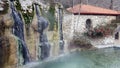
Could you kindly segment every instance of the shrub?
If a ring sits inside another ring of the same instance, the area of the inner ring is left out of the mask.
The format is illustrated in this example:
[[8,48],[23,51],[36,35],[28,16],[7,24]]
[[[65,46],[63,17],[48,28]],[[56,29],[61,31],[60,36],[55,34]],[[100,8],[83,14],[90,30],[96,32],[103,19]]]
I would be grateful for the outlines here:
[[117,24],[113,23],[109,24],[107,24],[103,26],[101,25],[96,27],[91,30],[84,33],[84,35],[89,37],[92,38],[101,38],[107,36],[112,35],[115,29],[116,27],[117,29]]
[[81,36],[75,35],[77,36],[74,36],[72,40],[70,42],[69,49],[77,48],[81,48],[83,50],[92,49],[93,47],[93,46],[87,38]]

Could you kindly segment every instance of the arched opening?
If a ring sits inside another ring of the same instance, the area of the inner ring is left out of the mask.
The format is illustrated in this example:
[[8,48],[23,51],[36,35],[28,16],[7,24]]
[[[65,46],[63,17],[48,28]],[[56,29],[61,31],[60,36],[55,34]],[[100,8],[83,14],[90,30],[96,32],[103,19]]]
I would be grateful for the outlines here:
[[118,31],[115,35],[115,39],[119,39],[119,33]]
[[86,29],[90,30],[92,27],[92,23],[91,19],[87,19],[86,22]]

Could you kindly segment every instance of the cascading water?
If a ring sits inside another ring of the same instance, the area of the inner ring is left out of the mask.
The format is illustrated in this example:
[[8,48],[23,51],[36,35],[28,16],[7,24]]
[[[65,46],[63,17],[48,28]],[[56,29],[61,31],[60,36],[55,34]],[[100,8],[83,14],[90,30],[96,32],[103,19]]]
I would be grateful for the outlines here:
[[[11,4],[12,14],[14,21],[13,30],[13,34],[19,38],[21,43],[22,51],[23,52],[21,52],[24,60],[23,64],[25,64],[29,62],[30,62],[30,57],[29,52],[27,46],[25,42],[24,35],[23,22],[19,12],[16,11],[14,5],[12,1],[11,0],[10,6]],[[20,46],[20,45],[19,44],[19,46]]]
[[63,53],[64,49],[64,45],[63,36],[62,23],[63,18],[62,13],[63,15],[62,10],[62,8],[60,6],[58,10],[59,16],[59,21],[58,19],[59,23],[59,33],[60,37],[59,42],[60,40],[59,44],[60,48],[60,53]]
[[38,36],[40,36],[39,39],[40,46],[41,50],[41,54],[40,59],[42,59],[42,60],[47,58],[48,56],[49,58],[50,50],[50,44],[49,44],[45,30],[48,26],[49,24],[47,20],[41,16],[40,17],[40,13],[39,8],[37,4],[35,4],[36,12],[38,23],[38,28],[37,33],[38,31],[40,35]]

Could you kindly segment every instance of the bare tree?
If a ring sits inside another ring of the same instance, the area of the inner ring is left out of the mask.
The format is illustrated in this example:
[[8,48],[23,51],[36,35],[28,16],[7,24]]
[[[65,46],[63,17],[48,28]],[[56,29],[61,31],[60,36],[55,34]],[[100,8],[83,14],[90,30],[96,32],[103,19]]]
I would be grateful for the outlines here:
[[[80,3],[87,4],[98,6],[104,8],[112,9],[119,10],[120,10],[120,3],[119,5],[120,1],[120,0],[82,0],[80,1],[82,2]],[[74,5],[79,4],[80,2],[79,2],[80,0],[55,0],[53,1],[57,1],[58,3],[58,1],[63,4],[63,6],[66,8],[74,6],[73,5],[73,1],[74,1]],[[43,1],[50,2],[51,2],[51,0],[45,0]]]
[[110,9],[113,9],[113,0],[110,0]]

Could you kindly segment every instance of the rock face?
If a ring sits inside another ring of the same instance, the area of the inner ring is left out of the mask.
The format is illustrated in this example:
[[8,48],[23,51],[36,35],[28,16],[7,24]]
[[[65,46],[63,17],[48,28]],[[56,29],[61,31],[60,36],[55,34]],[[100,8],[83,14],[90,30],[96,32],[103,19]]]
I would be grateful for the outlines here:
[[12,23],[11,19],[12,20],[11,18],[7,18],[8,15],[5,16],[4,15],[2,19],[0,19],[0,30],[1,28],[0,33],[0,59],[1,59],[0,63],[0,67],[3,68],[16,68],[17,66],[18,61],[17,58],[17,44],[16,39],[12,34],[10,28],[11,28],[13,23]]
[[[3,68],[15,68],[18,66],[16,65],[18,61],[17,58],[17,47],[16,46],[17,42],[14,42],[15,40],[16,39],[12,36],[5,36],[1,37],[0,41],[1,39],[0,44],[1,44],[0,47],[0,57],[1,61],[0,62],[0,66]],[[15,43],[10,43],[13,42]]]
[[49,57],[50,49],[50,45],[48,41],[47,34],[46,36],[46,32],[45,29],[46,31],[49,24],[48,22],[44,17],[40,16],[39,10],[38,9],[36,4],[36,13],[38,21],[38,29],[37,30],[40,35],[39,39],[41,51],[41,56],[40,57],[41,59],[45,59]]
[[7,0],[0,0],[0,14],[6,14],[8,10],[8,7],[9,5]]

